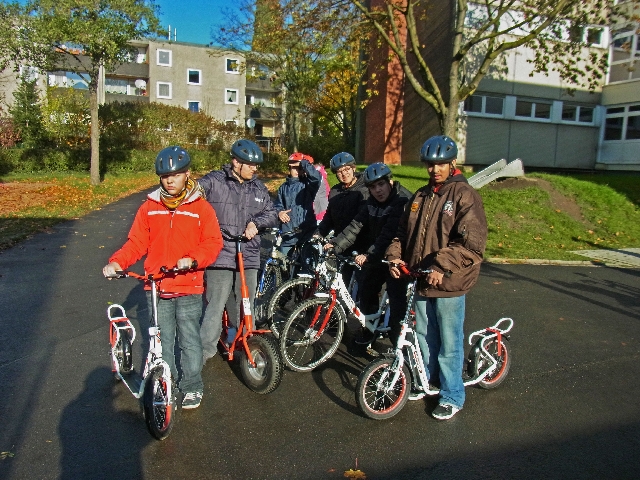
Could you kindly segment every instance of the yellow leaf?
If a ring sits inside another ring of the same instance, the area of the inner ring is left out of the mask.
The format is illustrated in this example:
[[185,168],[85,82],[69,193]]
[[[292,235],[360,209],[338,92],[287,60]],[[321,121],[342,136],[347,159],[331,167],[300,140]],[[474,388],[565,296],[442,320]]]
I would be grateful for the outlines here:
[[350,469],[344,472],[344,477],[349,478],[362,480],[366,480],[366,478],[367,478],[365,473],[359,470],[356,470]]
[[66,248],[66,245],[61,245],[60,248]]

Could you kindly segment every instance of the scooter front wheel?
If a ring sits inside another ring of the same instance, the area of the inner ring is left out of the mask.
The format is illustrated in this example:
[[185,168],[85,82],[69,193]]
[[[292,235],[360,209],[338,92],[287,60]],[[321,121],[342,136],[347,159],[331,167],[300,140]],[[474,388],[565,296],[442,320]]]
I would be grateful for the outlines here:
[[247,339],[248,348],[254,360],[255,366],[251,364],[245,352],[240,356],[240,367],[242,376],[245,384],[253,391],[259,394],[267,394],[273,392],[279,385],[281,381],[283,370],[282,362],[275,339],[270,335],[255,334]]
[[404,406],[408,399],[411,382],[409,370],[403,363],[396,382],[392,384],[395,373],[393,369],[394,359],[383,357],[375,360],[368,365],[359,376],[356,387],[356,401],[363,414],[369,418],[377,420],[383,420],[395,416]]
[[143,399],[144,413],[147,425],[149,430],[154,437],[159,440],[163,440],[168,436],[172,429],[175,418],[176,408],[173,392],[169,393],[171,389],[163,376],[163,370],[160,366],[151,371],[146,381]]

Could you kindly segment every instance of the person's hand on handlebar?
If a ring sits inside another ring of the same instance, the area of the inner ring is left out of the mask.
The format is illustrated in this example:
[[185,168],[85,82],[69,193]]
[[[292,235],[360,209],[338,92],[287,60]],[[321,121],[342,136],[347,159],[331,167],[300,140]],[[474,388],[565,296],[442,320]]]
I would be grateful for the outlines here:
[[406,265],[406,262],[405,262],[400,259],[389,260],[389,270],[390,274],[394,279],[398,279],[401,277],[402,273],[399,267],[399,265]]
[[256,226],[253,222],[249,222],[246,227],[243,235],[249,240],[253,238],[258,234],[258,230]]
[[331,243],[326,243],[323,247],[324,250],[326,251],[334,248],[334,245]]
[[116,262],[112,262],[108,264],[103,268],[103,274],[106,278],[110,280],[115,277],[117,276],[117,272],[122,270],[121,266],[117,263]]
[[354,260],[356,264],[360,267],[366,262],[367,262],[368,258],[366,254],[360,254],[356,256]]
[[195,260],[190,257],[183,257],[177,261],[176,268],[179,270],[187,270],[192,268]]

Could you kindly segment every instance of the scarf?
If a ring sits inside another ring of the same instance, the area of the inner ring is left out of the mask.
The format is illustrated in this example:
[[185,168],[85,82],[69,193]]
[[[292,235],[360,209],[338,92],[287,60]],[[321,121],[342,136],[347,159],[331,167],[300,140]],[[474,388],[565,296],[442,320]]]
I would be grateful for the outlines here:
[[160,190],[160,197],[163,204],[170,210],[174,210],[185,201],[196,195],[196,192],[204,192],[201,186],[191,178],[188,178],[184,188],[178,195],[170,195],[161,185]]

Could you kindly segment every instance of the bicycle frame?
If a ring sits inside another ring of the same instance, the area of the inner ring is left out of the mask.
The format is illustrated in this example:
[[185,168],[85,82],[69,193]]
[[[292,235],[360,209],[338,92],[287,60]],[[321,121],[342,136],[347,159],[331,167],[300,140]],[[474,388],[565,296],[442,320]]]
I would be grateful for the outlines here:
[[[322,325],[318,332],[322,332],[328,321],[335,304],[338,300],[342,303],[344,311],[349,313],[360,322],[362,326],[373,332],[382,332],[390,330],[388,326],[388,319],[390,312],[388,305],[389,302],[388,295],[385,289],[378,307],[378,311],[371,314],[363,314],[358,307],[343,279],[339,267],[330,284],[328,293],[317,292],[315,296],[320,297],[331,298],[331,304],[328,310]],[[354,265],[359,268],[352,260],[346,258],[341,261]],[[381,317],[384,319],[383,328],[379,327]],[[353,290],[353,278],[349,285]],[[311,326],[315,325],[315,318],[313,322]]]

